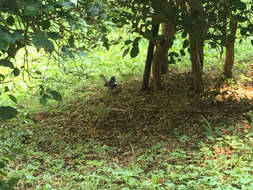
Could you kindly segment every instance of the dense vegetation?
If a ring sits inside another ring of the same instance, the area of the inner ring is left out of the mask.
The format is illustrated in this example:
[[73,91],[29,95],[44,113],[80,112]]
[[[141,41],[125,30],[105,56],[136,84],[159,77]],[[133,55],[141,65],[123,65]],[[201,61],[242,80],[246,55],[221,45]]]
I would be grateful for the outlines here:
[[[0,85],[0,120],[0,189],[175,189],[253,189],[252,167],[253,145],[252,43],[253,25],[252,21],[253,5],[252,1],[242,0],[188,0],[133,0],[129,1],[115,0],[106,1],[100,0],[47,0],[43,1],[13,0],[0,0]],[[114,74],[119,84],[115,90],[107,91],[98,75],[103,73],[107,79]],[[149,82],[152,67],[152,80]]]

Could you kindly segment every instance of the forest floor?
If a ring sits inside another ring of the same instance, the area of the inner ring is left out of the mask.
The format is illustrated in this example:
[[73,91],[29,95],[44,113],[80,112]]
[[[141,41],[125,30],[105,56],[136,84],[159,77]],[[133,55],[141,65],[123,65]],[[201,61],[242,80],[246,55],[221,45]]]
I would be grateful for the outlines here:
[[[36,113],[31,116],[33,123],[24,126],[24,130],[31,132],[22,135],[24,145],[31,146],[40,153],[34,153],[29,159],[39,161],[40,169],[31,172],[31,176],[37,176],[32,183],[26,178],[19,186],[20,188],[31,189],[48,184],[57,189],[187,189],[211,189],[215,188],[240,189],[249,189],[253,187],[252,169],[253,153],[253,73],[251,72],[235,79],[224,80],[211,69],[205,77],[205,92],[197,96],[191,90],[191,74],[175,70],[171,70],[168,74],[163,76],[164,90],[158,91],[140,92],[141,78],[136,77],[132,80],[119,84],[116,90],[110,91],[101,87],[84,88],[79,90],[80,96],[68,106],[52,109],[50,113]],[[57,159],[62,159],[64,164],[60,166],[60,172],[52,174],[51,180],[44,179],[48,167],[52,167]],[[13,169],[17,170],[23,167],[25,162],[23,158],[13,165]],[[46,155],[50,155],[51,165],[40,156],[41,152]],[[64,177],[59,176],[62,171],[67,169],[70,173]]]
[[[163,139],[172,138],[178,135],[184,135],[195,134],[201,138],[207,135],[219,136],[230,132],[224,128],[220,132],[216,133],[219,127],[242,125],[246,130],[251,129],[253,120],[253,73],[244,74],[244,79],[238,78],[228,82],[219,77],[210,71],[209,76],[205,76],[205,92],[200,95],[196,95],[191,90],[191,73],[176,72],[171,72],[163,77],[163,82],[166,86],[164,90],[153,92],[140,92],[141,82],[141,78],[136,77],[135,79],[119,85],[116,90],[110,91],[100,88],[93,89],[89,91],[90,95],[88,99],[83,95],[78,97],[70,108],[64,112],[38,113],[32,116],[34,120],[46,126],[50,123],[55,125],[50,125],[50,129],[54,131],[56,138],[61,138],[70,143],[74,143],[77,139],[85,141],[91,139],[95,139],[107,145],[119,146],[122,151],[129,148],[129,143],[133,146],[147,146]],[[87,92],[86,88],[79,91]],[[192,143],[199,140],[195,138]],[[119,160],[124,163],[124,158]]]

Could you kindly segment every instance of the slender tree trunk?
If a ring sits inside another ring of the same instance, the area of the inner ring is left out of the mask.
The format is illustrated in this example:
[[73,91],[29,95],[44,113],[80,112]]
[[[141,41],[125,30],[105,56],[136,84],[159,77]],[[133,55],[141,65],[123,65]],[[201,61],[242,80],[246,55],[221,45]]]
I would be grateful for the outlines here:
[[154,54],[152,65],[152,71],[153,75],[154,87],[156,90],[160,90],[162,89],[161,78],[161,63],[163,59],[161,56],[162,55],[166,54],[166,50],[164,49],[164,45],[160,43],[156,46],[156,48]]
[[231,78],[232,76],[232,70],[234,62],[234,44],[236,35],[237,27],[238,22],[236,18],[231,18],[229,25],[230,35],[228,36],[230,36],[227,40],[225,48],[226,48],[226,53],[224,69],[224,76],[227,78]]
[[155,53],[154,51],[154,56],[152,65],[152,69],[154,84],[155,89],[160,90],[158,89],[162,89],[161,78],[161,74],[164,74],[168,73],[168,51],[170,47],[171,49],[172,44],[175,34],[175,30],[171,23],[163,23],[162,26],[162,32],[163,36],[168,37],[169,40],[163,40],[159,42],[156,46]]
[[[149,80],[150,76],[151,68],[154,52],[154,46],[155,46],[153,42],[150,39],[149,44],[147,54],[145,66],[143,77],[142,87],[141,90],[144,91],[148,90],[149,88]],[[154,24],[153,23],[151,31],[152,29],[152,32],[153,36],[157,36],[158,35],[159,25],[160,24]]]
[[[167,46],[163,47],[167,49],[166,53],[163,54],[165,55],[160,55],[164,58],[163,59],[161,63],[161,74],[167,74],[168,72],[168,51],[170,47],[169,45],[166,47]],[[168,24],[166,23],[162,23],[162,35],[165,36],[174,37],[175,33],[173,28]]]
[[199,93],[203,92],[204,88],[203,81],[203,75],[204,55],[204,37],[208,30],[208,23],[206,23],[205,18],[205,13],[202,6],[194,0],[190,0],[185,2],[189,3],[188,4],[190,13],[197,13],[198,15],[194,21],[193,19],[192,25],[192,29],[189,33],[190,49],[190,58],[192,66],[193,83],[193,87],[196,93]]
[[204,88],[203,81],[203,60],[203,45],[201,44],[195,39],[194,38],[190,32],[189,36],[190,42],[190,58],[192,66],[193,83],[193,87],[196,92],[199,93],[203,92]]

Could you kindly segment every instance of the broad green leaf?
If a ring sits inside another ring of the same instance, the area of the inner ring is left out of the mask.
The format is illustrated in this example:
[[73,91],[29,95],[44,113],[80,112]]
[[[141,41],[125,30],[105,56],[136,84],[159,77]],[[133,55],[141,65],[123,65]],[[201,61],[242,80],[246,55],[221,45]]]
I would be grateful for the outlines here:
[[49,40],[48,39],[45,33],[46,32],[43,32],[39,30],[40,31],[37,31],[33,37],[33,40],[32,41],[34,45],[35,45],[38,50],[42,48],[43,48],[51,53],[55,50],[53,43]]
[[130,56],[133,58],[136,57],[139,53],[139,47],[137,46],[133,46],[130,52]]
[[138,48],[139,40],[142,38],[140,37],[136,37],[133,42],[133,47],[137,47],[135,48],[140,49]]
[[58,101],[62,101],[62,97],[60,93],[56,91],[49,88],[47,88],[46,92],[52,96],[52,98]]
[[0,66],[9,67],[10,68],[14,68],[14,66],[12,62],[10,60],[6,59],[1,59],[0,62]]
[[36,47],[38,49],[45,47],[46,47],[47,41],[48,41],[47,37],[45,33],[39,30],[38,30],[33,37],[32,43],[33,41],[33,43]]
[[0,106],[0,118],[5,119],[11,119],[17,115],[18,113],[18,111],[16,109],[9,106]]

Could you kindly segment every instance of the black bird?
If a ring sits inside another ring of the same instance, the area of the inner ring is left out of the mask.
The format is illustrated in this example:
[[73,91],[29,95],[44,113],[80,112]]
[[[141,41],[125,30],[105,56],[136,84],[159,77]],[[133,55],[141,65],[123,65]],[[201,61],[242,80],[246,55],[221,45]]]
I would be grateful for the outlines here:
[[117,83],[115,77],[116,76],[112,76],[109,81],[105,78],[105,76],[101,74],[101,75],[98,76],[104,81],[104,86],[111,90],[112,90],[117,87]]

